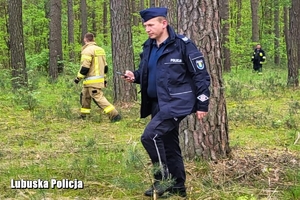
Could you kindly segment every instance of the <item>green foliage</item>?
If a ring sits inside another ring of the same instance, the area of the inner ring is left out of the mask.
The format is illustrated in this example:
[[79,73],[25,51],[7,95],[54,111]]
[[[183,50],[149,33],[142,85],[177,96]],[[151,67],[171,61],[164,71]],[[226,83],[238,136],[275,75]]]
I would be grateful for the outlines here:
[[[282,128],[293,130],[298,130],[299,106],[299,102],[294,100],[295,98],[295,94],[287,89],[286,82],[286,75],[281,71],[273,69],[275,68],[263,67],[264,72],[263,75],[259,75],[248,70],[248,73],[243,73],[242,70],[228,74],[226,74],[225,83],[227,90],[226,94],[231,109],[228,110],[228,116],[230,121],[235,121],[235,123],[239,121],[251,126],[264,127],[270,126],[275,129]],[[266,97],[271,100],[273,104],[264,103]],[[277,102],[284,98],[285,100],[285,105],[281,105]],[[276,111],[279,110],[286,109],[286,114]],[[278,112],[278,116],[273,114]],[[287,98],[292,97],[292,100]],[[258,105],[260,108],[256,109]],[[245,77],[242,75],[247,74]],[[235,78],[239,76],[239,79]]]
[[[253,48],[258,42],[252,42],[252,23],[251,8],[250,1],[242,0],[241,3],[241,8],[238,7],[236,1],[230,1],[230,19],[229,17],[230,31],[229,37],[230,43],[226,45],[230,47],[231,54],[232,67],[247,68],[252,68],[250,61]],[[258,14],[260,20],[258,25],[260,30],[260,41],[258,41],[262,46],[266,53],[267,62],[273,63],[273,59],[275,54],[280,55],[281,61],[281,66],[277,67],[286,66],[287,61],[286,56],[286,48],[284,36],[283,28],[280,28],[280,35],[283,35],[279,39],[280,48],[275,50],[274,43],[275,38],[274,31],[274,18],[273,14],[275,8],[272,1],[260,1]],[[283,14],[283,7],[287,5],[290,2],[287,0],[285,1],[279,1],[279,6],[280,18],[279,27],[284,27]],[[239,15],[240,12],[240,21],[238,21]]]
[[46,73],[48,72],[49,60],[49,50],[47,49],[43,49],[40,53],[29,55],[26,54],[26,63],[27,67],[29,70],[38,71],[42,71]]
[[[48,66],[48,47],[49,21],[46,17],[46,13],[47,1],[39,1],[25,0],[23,3],[24,36],[27,62],[30,69],[35,68],[46,70]],[[251,42],[251,10],[250,1],[242,0],[242,8],[238,8],[236,1],[230,1],[230,17],[228,21],[230,25],[230,33],[229,37],[230,43],[226,45],[229,47],[231,52],[232,68],[252,68],[251,62],[249,62],[253,47],[256,43]],[[274,24],[273,17],[274,6],[272,1],[260,2],[259,11],[259,16],[261,19],[259,24],[261,31],[261,43],[267,54],[267,61],[271,63],[275,53],[281,55],[281,65],[285,67],[286,59],[285,41],[283,35],[283,28],[281,28],[280,46],[279,50],[274,48],[274,41],[275,37],[273,33],[273,28]],[[99,1],[87,0],[88,11],[88,31],[95,33],[97,43],[106,49],[107,55],[111,55],[110,43],[111,41],[109,12],[108,13],[108,23],[103,25],[103,19],[104,15],[103,10],[104,0]],[[78,63],[81,45],[80,16],[80,7],[78,2],[74,2],[74,29],[75,43],[68,46],[67,13],[67,7],[66,2],[62,2],[62,31],[64,63],[73,62],[68,59],[70,50],[74,50],[77,58],[74,62]],[[140,24],[137,26],[132,26],[133,44],[135,59],[134,61],[136,68],[139,62],[139,55],[141,51],[141,45],[147,38],[147,34],[145,34],[143,26]],[[5,28],[0,31],[0,37],[5,39],[0,41],[0,47],[3,55],[8,55],[8,50],[7,46],[8,36]],[[280,27],[284,27],[283,16],[283,7],[289,5],[290,1],[279,1],[280,19]],[[9,56],[0,58],[0,68],[8,68]],[[6,17],[3,12],[0,24],[2,27],[6,27]],[[241,21],[238,23],[238,14],[239,10],[241,15]],[[109,62],[112,64],[111,57],[108,57]],[[106,4],[109,11],[109,4]],[[136,12],[132,15],[138,15]],[[103,33],[105,29],[107,33]]]
[[11,88],[11,71],[9,70],[2,69],[1,74],[2,72],[2,77],[0,79],[0,86],[2,90],[6,89]]
[[[118,108],[123,117],[123,121],[113,124],[106,117],[94,104],[89,120],[78,120],[80,106],[79,99],[81,85],[75,85],[73,81],[80,67],[77,61],[73,62],[67,60],[69,48],[75,49],[78,59],[81,46],[79,10],[79,3],[74,1],[75,21],[75,44],[70,47],[67,45],[67,29],[66,6],[64,1],[62,22],[65,63],[65,72],[54,82],[50,82],[46,74],[48,66],[48,21],[45,17],[45,1],[25,0],[23,12],[26,55],[29,82],[28,87],[15,91],[11,90],[11,72],[2,68],[8,68],[7,36],[5,17],[1,11],[0,25],[4,27],[0,32],[0,47],[2,55],[7,55],[0,58],[0,66],[2,74],[0,81],[0,126],[4,134],[0,134],[0,199],[72,199],[77,198],[100,199],[143,199],[143,191],[153,183],[152,174],[159,170],[158,166],[151,167],[148,156],[140,142],[140,136],[149,119],[138,119],[139,111],[139,103],[130,108]],[[277,153],[277,149],[284,149],[299,155],[300,147],[295,141],[299,132],[300,114],[299,91],[286,88],[287,70],[278,66],[272,67],[273,44],[274,36],[269,32],[273,22],[263,24],[261,43],[266,51],[268,63],[263,69],[263,76],[251,72],[250,54],[254,44],[251,40],[251,14],[249,1],[242,0],[242,22],[238,30],[236,19],[238,8],[231,0],[231,29],[229,37],[233,63],[232,72],[224,75],[230,137],[230,144],[234,150],[251,148],[259,150],[258,157],[263,146]],[[299,185],[300,175],[297,165],[289,166],[287,159],[267,167],[268,171],[254,174],[258,179],[243,183],[234,177],[228,181],[224,181],[226,174],[232,172],[225,170],[225,163],[221,170],[216,168],[216,163],[199,160],[191,162],[185,162],[187,171],[187,191],[190,199],[248,199],[300,199]],[[46,180],[55,179],[78,179],[84,181],[85,186],[83,190],[54,189],[22,190],[11,190],[10,185],[11,178],[31,180],[41,179]],[[97,8],[95,22],[99,29],[93,30],[92,23],[93,19],[89,17],[89,31],[97,33],[96,42],[106,50],[109,67],[113,66],[110,45],[110,35],[101,34],[103,28],[107,28],[109,33],[109,24],[103,25],[102,20],[103,13],[102,8],[103,1],[88,0],[89,16],[93,7]],[[136,65],[138,61],[142,43],[147,39],[143,26],[133,26],[133,43]],[[272,169],[282,162],[286,165],[280,177],[276,188],[272,188],[267,181]],[[107,98],[111,101],[113,87],[110,83],[104,92]],[[280,37],[281,46],[280,51],[284,63],[285,53],[284,38]],[[107,78],[111,84],[113,76],[111,67]],[[282,18],[282,8],[288,1],[280,1]],[[167,186],[172,185],[172,179],[166,181]],[[239,167],[231,169],[236,172]],[[265,163],[255,163],[260,166]],[[218,177],[212,175],[216,172]],[[298,158],[295,162],[300,163]],[[222,160],[218,163],[227,162]],[[284,26],[282,21],[280,27]]]
[[49,27],[49,22],[47,18],[46,19],[45,6],[45,1],[33,1],[29,0],[23,2],[23,28],[25,48],[26,53],[30,55],[39,54],[46,49],[48,49]]
[[24,88],[21,88],[17,90],[17,96],[16,94],[13,98],[13,102],[17,105],[20,106],[25,109],[32,110],[37,106],[38,103],[37,96],[39,94],[33,91],[28,90]]
[[28,72],[27,70],[28,78],[28,82],[27,87],[22,87],[18,89],[17,90],[12,97],[12,102],[20,108],[25,109],[32,111],[38,106],[39,102],[38,98],[39,92],[37,91],[39,78],[37,77],[35,72],[33,70],[29,70]]
[[[101,193],[101,198],[120,199],[142,199],[144,190],[148,188],[153,182],[153,173],[160,170],[159,166],[152,167],[147,154],[140,142],[140,136],[149,119],[138,119],[139,108],[138,104],[131,108],[118,108],[123,116],[123,121],[114,124],[110,123],[107,117],[93,104],[91,116],[88,120],[77,119],[80,106],[79,101],[79,94],[81,90],[81,85],[74,85],[73,79],[78,66],[67,62],[66,72],[52,83],[39,71],[29,70],[29,89],[22,91],[22,95],[14,93],[9,86],[10,80],[9,70],[2,72],[6,74],[0,82],[4,86],[0,94],[0,124],[5,133],[0,136],[0,173],[0,198],[22,199],[27,198],[35,199],[48,198],[52,199],[71,198],[97,198]],[[265,68],[262,76],[245,69],[240,69],[224,75],[230,131],[230,142],[234,153],[238,150],[243,151],[248,148],[257,149],[257,156],[262,154],[261,146],[277,153],[277,149],[286,149],[290,152],[300,152],[299,143],[294,144],[296,135],[299,131],[299,92],[284,87],[284,78],[286,74],[285,70]],[[192,162],[185,162],[187,173],[187,189],[189,198],[194,199],[262,199],[270,197],[278,199],[299,199],[299,169],[295,167],[299,159],[284,157],[271,164],[261,162],[257,162],[257,166],[266,165],[264,172],[256,171],[250,182],[242,182],[247,176],[239,179],[232,177],[227,181],[226,176],[230,172],[238,173],[239,167],[226,170],[225,160],[220,160],[221,170],[216,167],[217,164],[200,159]],[[19,193],[26,190],[10,190],[10,182],[11,178],[33,180],[37,179],[48,180],[52,178],[61,179],[78,179],[84,182],[85,188],[81,190],[55,189],[45,189],[33,190],[29,193]],[[276,166],[283,163],[285,167],[280,170],[280,177],[276,188],[276,192],[272,192],[268,180]],[[26,100],[30,96],[36,100],[36,104],[31,104]],[[172,179],[168,179],[165,183],[168,187],[173,184]],[[112,89],[104,91],[110,99]]]

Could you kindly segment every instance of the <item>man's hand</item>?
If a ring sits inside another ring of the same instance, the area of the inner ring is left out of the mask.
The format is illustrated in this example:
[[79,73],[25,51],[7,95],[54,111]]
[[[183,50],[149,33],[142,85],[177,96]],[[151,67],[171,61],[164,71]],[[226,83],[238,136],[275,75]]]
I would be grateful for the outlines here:
[[197,110],[196,115],[199,120],[202,120],[207,114],[207,112],[202,111],[198,111]]
[[77,84],[81,81],[80,80],[77,76],[74,80],[74,83]]
[[132,83],[133,83],[135,79],[134,74],[132,71],[126,70],[124,76],[125,74],[125,78],[123,75],[122,78],[124,78],[127,82]]

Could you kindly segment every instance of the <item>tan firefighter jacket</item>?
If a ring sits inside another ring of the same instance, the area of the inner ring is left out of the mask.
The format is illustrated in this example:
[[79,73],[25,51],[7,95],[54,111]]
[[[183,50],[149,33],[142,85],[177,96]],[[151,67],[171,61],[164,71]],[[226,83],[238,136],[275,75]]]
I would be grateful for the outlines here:
[[79,71],[77,75],[78,78],[83,79],[83,83],[84,87],[104,88],[105,75],[104,70],[105,66],[107,66],[106,57],[104,49],[98,46],[97,46],[95,42],[89,42],[82,47],[81,58],[81,67],[89,68],[89,72],[85,75],[81,74],[81,68]]

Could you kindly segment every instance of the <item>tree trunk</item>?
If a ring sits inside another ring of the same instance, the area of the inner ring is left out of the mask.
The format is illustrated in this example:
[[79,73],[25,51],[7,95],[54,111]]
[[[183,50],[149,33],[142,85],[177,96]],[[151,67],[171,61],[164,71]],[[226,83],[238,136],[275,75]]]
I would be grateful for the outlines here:
[[86,0],[81,0],[80,3],[80,10],[81,26],[81,42],[83,46],[84,44],[84,35],[88,32],[87,23],[88,23],[87,20],[87,5]]
[[67,1],[68,13],[68,37],[69,57],[70,61],[75,62],[74,41],[74,17],[73,4],[73,0],[69,0]]
[[168,14],[167,18],[170,25],[177,31],[177,0],[161,0],[158,2],[158,6],[160,7],[164,7],[168,8]]
[[252,22],[252,42],[254,42],[258,43],[260,38],[259,37],[259,19],[258,12],[259,4],[259,0],[250,0],[251,2],[251,6]]
[[51,0],[50,3],[50,11],[49,15],[50,19],[50,27],[49,48],[49,76],[51,76],[52,80],[56,80],[60,71],[61,73],[63,68],[62,65],[62,47],[61,28],[62,30],[61,23],[61,0]]
[[220,7],[220,16],[222,24],[222,30],[221,28],[222,34],[222,38],[221,36],[222,44],[222,53],[223,61],[224,71],[230,72],[231,70],[231,58],[229,38],[230,31],[229,16],[229,0],[220,0],[220,5],[223,5],[221,6]]
[[104,0],[103,5],[103,25],[102,23],[103,33],[104,40],[103,43],[104,45],[108,45],[109,41],[108,40],[108,28],[109,28],[108,24],[109,20],[108,22],[108,17],[107,0]]
[[144,0],[140,0],[140,5],[139,3],[140,9],[141,10],[145,9],[145,4]]
[[[300,2],[298,1],[296,2],[295,0],[293,4],[294,5],[296,10],[295,15],[295,16],[297,20],[296,24],[297,28],[296,26],[297,31],[296,38],[297,36],[296,42],[297,40],[298,56],[298,61],[297,65],[299,70],[300,68]],[[298,77],[299,79],[299,76]]]
[[150,0],[150,7],[154,7],[158,4],[156,4],[156,0]]
[[9,17],[8,24],[8,29],[10,38],[9,42],[10,52],[10,56],[12,71],[12,85],[14,89],[17,89],[24,86],[27,86],[28,81],[27,77],[26,66],[25,52],[24,43],[23,31],[22,14],[22,1],[18,0],[9,0],[8,3],[8,13]]
[[259,25],[258,23],[259,31],[259,38],[260,40],[267,39],[273,32],[273,20],[274,22],[273,15],[273,11],[272,13],[273,7],[273,1],[261,1],[261,3],[257,2],[258,6],[260,3],[261,7],[261,14],[257,16],[261,16],[259,19]]
[[0,60],[0,64],[4,69],[8,69],[11,67],[10,60],[10,47],[9,41],[8,18],[8,4],[6,0],[4,3],[0,4],[0,18],[3,19],[2,29],[3,33],[3,39],[2,41],[6,44],[1,48],[0,53],[0,55],[6,55],[6,56],[1,58]]
[[92,1],[92,5],[95,5],[91,7],[91,15],[92,27],[92,31],[95,37],[97,37],[98,29],[97,22],[96,13],[97,9],[97,5],[96,7],[97,2],[98,1],[94,0]]
[[178,26],[179,33],[184,34],[191,38],[202,52],[211,77],[211,95],[208,116],[200,122],[196,118],[194,114],[188,116],[181,122],[180,129],[180,140],[183,156],[187,158],[203,157],[205,159],[209,159],[216,160],[222,157],[227,157],[230,151],[228,136],[228,124],[226,107],[225,94],[222,78],[221,50],[220,33],[220,21],[218,0],[179,0],[178,15]]
[[139,13],[139,2],[138,2],[135,0],[131,0],[131,8],[132,8],[131,12],[132,18],[132,22],[134,26],[138,26],[139,24],[139,18],[140,20]]
[[[113,69],[114,75],[116,71],[124,73],[126,69],[134,71],[134,60],[132,40],[131,23],[131,16],[129,12],[130,2],[129,0],[121,0],[123,1],[115,0],[110,0],[111,22],[111,29],[112,47]],[[136,99],[137,95],[136,88],[134,84],[129,84],[122,80],[120,76],[116,75],[114,77],[114,102],[119,103],[126,103],[132,102]]]
[[237,24],[236,29],[237,33],[237,37],[240,38],[240,32],[241,32],[240,30],[242,18],[241,11],[242,13],[242,0],[237,0],[237,10],[238,8],[237,13]]
[[294,87],[298,87],[299,85],[299,61],[298,57],[299,41],[297,41],[300,33],[299,28],[300,30],[300,21],[299,17],[300,13],[300,4],[299,0],[292,0],[292,5],[290,9],[289,16],[289,39],[287,52],[288,58],[288,80],[287,82],[288,86]]
[[287,53],[288,51],[290,39],[289,28],[289,9],[286,5],[284,8],[284,30],[285,42]]
[[279,66],[280,64],[280,46],[279,42],[280,38],[280,30],[279,26],[280,20],[279,15],[279,2],[278,0],[274,0],[274,32],[275,36],[274,41],[274,51],[275,49],[274,61],[275,65]]

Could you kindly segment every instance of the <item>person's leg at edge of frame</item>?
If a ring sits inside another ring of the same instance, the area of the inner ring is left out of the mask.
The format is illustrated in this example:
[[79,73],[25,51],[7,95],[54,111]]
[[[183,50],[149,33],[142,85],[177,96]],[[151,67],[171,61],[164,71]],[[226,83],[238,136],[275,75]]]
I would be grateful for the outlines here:
[[108,116],[111,122],[116,122],[121,120],[121,117],[118,112],[112,104],[107,100],[103,94],[102,90],[97,88],[92,88],[89,92],[93,99],[93,100],[99,108],[103,109],[104,113]]
[[91,97],[89,93],[88,88],[83,87],[82,91],[80,95],[80,101],[81,107],[80,114],[81,112],[80,118],[82,119],[86,119],[86,118],[90,113],[91,109],[90,105],[91,107]]
[[157,115],[155,117],[151,119],[151,120],[146,127],[143,134],[142,133],[141,140],[142,144],[147,152],[155,169],[153,174],[154,178],[154,182],[152,186],[147,190],[145,191],[144,195],[147,196],[153,196],[154,194],[154,188],[159,196],[163,195],[163,193],[167,190],[162,182],[166,179],[167,179],[169,174],[168,171],[166,163],[166,157],[164,148],[163,139],[162,138],[164,133],[159,131],[156,129],[158,126],[162,126],[162,122]]
[[168,191],[172,194],[178,195],[184,197],[186,196],[186,192],[185,183],[186,177],[184,165],[180,147],[179,144],[179,124],[183,117],[177,120],[176,126],[169,134],[165,135],[164,139],[164,143],[167,161],[167,165],[170,173],[174,179],[175,180],[175,184]]

